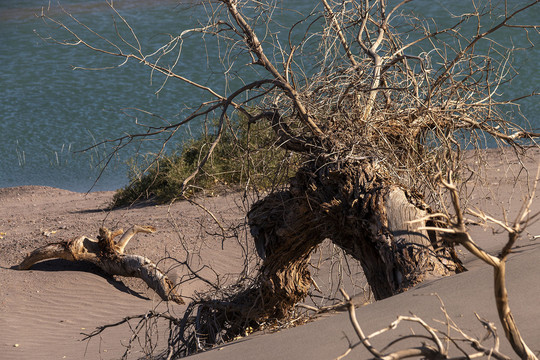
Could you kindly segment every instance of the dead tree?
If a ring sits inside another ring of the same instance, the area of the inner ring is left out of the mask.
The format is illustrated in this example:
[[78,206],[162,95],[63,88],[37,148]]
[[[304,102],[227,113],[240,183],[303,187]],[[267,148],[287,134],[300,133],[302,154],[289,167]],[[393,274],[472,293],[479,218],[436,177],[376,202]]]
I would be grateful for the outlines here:
[[[189,328],[191,313],[197,312],[194,334],[178,336],[185,352],[197,351],[269,319],[278,319],[290,315],[294,304],[305,296],[312,283],[307,265],[311,253],[326,237],[360,261],[375,297],[381,299],[403,291],[430,276],[443,276],[464,270],[449,243],[435,230],[444,225],[444,217],[430,216],[446,211],[436,194],[440,181],[440,174],[461,173],[464,149],[482,147],[486,138],[519,150],[525,145],[534,145],[538,134],[507,120],[501,106],[510,106],[520,99],[502,99],[496,95],[498,88],[516,74],[508,64],[516,49],[503,47],[490,37],[499,30],[510,27],[525,32],[538,30],[538,26],[515,23],[515,17],[537,5],[539,1],[494,7],[490,1],[480,6],[473,2],[474,11],[460,16],[452,26],[431,30],[429,22],[404,13],[406,0],[391,8],[385,0],[323,1],[288,27],[288,33],[283,37],[283,26],[272,16],[277,5],[274,1],[219,0],[206,7],[207,16],[198,27],[184,30],[179,36],[170,36],[164,46],[145,54],[138,37],[126,19],[109,3],[116,20],[117,40],[107,39],[86,27],[70,14],[68,20],[60,21],[43,14],[42,19],[62,32],[62,44],[80,46],[120,59],[119,67],[131,60],[151,68],[154,77],[158,74],[185,82],[212,99],[195,106],[181,121],[160,127],[149,127],[146,133],[127,135],[118,139],[117,151],[135,139],[166,135],[165,143],[183,126],[198,119],[216,118],[215,134],[207,152],[201,155],[197,170],[184,180],[181,197],[195,176],[203,168],[235,116],[243,116],[251,124],[263,122],[274,131],[278,146],[302,157],[303,164],[284,191],[272,193],[253,204],[248,217],[255,243],[263,262],[255,283],[249,288],[222,301],[207,300],[189,309],[182,330]],[[221,60],[225,75],[241,69],[251,73],[237,88],[223,94],[205,85],[196,83],[174,70],[180,60],[183,40],[196,33],[202,33],[206,42],[213,37],[225,56]],[[469,38],[460,32],[471,21],[476,24]],[[205,344],[199,334],[207,334]],[[481,44],[489,49],[480,53]],[[61,38],[52,34],[47,39]]]
[[[182,298],[176,291],[175,286],[169,278],[148,258],[137,255],[125,254],[124,250],[131,238],[138,233],[152,233],[156,229],[151,226],[141,226],[135,225],[124,233],[122,229],[111,231],[106,228],[100,228],[97,240],[85,236],[81,236],[70,240],[48,244],[29,253],[17,268],[21,270],[29,270],[35,263],[45,260],[58,258],[70,261],[82,261],[89,262],[97,266],[107,274],[128,277],[136,277],[141,279],[165,301],[173,301],[180,304],[185,304]],[[116,242],[114,238],[122,234],[120,239]]]

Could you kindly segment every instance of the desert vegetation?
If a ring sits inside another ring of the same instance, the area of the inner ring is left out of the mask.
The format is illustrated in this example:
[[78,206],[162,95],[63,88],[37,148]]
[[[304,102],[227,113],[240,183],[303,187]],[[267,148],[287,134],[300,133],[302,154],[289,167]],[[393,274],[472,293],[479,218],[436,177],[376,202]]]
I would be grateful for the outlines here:
[[205,155],[205,151],[216,138],[216,134],[207,132],[182,144],[177,152],[156,159],[149,154],[146,166],[134,164],[130,174],[130,184],[117,192],[113,200],[114,207],[129,205],[139,200],[152,199],[159,202],[166,203],[178,198],[198,194],[212,195],[231,190],[241,191],[246,186],[259,189],[269,189],[282,186],[299,165],[299,158],[277,146],[271,129],[260,124],[251,124],[243,117],[231,122],[229,131],[223,134],[207,164],[195,176],[187,188],[183,186],[184,180],[196,170],[201,159]]
[[[163,45],[146,53],[129,21],[109,3],[117,35],[105,38],[67,12],[63,19],[40,15],[52,31],[43,38],[66,45],[85,47],[117,60],[118,68],[131,61],[147,67],[154,77],[161,73],[164,86],[174,79],[205,93],[206,97],[178,122],[149,127],[143,132],[106,141],[114,144],[111,155],[133,141],[162,136],[164,150],[177,131],[188,124],[212,127],[201,138],[185,145],[178,156],[154,158],[134,182],[123,201],[131,201],[151,193],[166,199],[185,199],[196,189],[215,183],[232,184],[257,196],[245,214],[260,261],[255,273],[236,286],[203,295],[189,305],[182,319],[172,319],[161,314],[146,315],[143,320],[161,316],[171,321],[170,345],[163,357],[174,358],[198,352],[297,315],[295,304],[305,298],[313,284],[308,264],[311,254],[326,238],[360,263],[375,301],[407,290],[429,277],[445,276],[465,271],[454,249],[459,244],[495,268],[495,294],[506,337],[520,358],[536,358],[520,336],[508,305],[504,277],[504,261],[533,215],[527,205],[514,223],[494,219],[480,210],[467,208],[467,186],[481,181],[481,160],[473,167],[469,158],[485,146],[506,146],[521,156],[529,146],[537,146],[538,133],[531,130],[526,119],[513,118],[509,109],[517,107],[521,98],[538,95],[530,92],[508,100],[499,91],[519,73],[510,63],[520,50],[493,40],[494,33],[510,29],[529,39],[530,47],[538,34],[538,25],[520,23],[520,15],[538,7],[538,2],[471,2],[471,11],[453,16],[455,23],[445,28],[407,11],[408,2],[322,0],[285,27],[275,14],[286,3],[224,0],[195,4],[205,11],[198,27],[180,30],[179,35],[171,35]],[[220,50],[219,65],[225,74],[244,73],[241,83],[222,93],[185,77],[175,66],[182,61],[181,44],[187,36],[213,40]],[[467,232],[466,215],[501,227],[509,232],[509,240],[499,256],[490,255],[477,248]],[[443,346],[434,349],[388,354],[370,350],[375,358],[448,358]],[[480,356],[498,354],[496,349],[473,345]],[[360,331],[362,344],[371,347]]]

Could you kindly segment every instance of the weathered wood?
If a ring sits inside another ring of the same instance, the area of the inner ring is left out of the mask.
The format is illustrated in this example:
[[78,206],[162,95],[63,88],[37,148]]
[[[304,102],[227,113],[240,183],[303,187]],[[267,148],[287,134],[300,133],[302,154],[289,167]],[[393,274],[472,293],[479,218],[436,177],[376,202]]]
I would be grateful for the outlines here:
[[[105,228],[101,228],[98,240],[92,239],[85,236],[81,236],[71,240],[48,244],[35,250],[28,254],[18,267],[19,270],[28,270],[33,265],[38,262],[49,259],[59,258],[71,261],[87,261],[97,266],[110,275],[115,275],[140,278],[165,301],[173,301],[184,305],[183,299],[178,294],[172,281],[148,258],[137,255],[124,254],[125,248],[131,238],[138,233],[151,233],[155,231],[154,227],[134,225],[125,234],[121,229],[113,232]],[[113,241],[115,237],[123,234],[118,242]]]
[[378,174],[377,170],[369,160],[338,163],[320,164],[314,163],[299,170],[288,191],[271,194],[253,206],[248,215],[250,225],[257,249],[263,260],[260,282],[263,298],[260,302],[266,313],[282,316],[307,294],[311,285],[311,278],[307,265],[312,251],[323,241],[328,238],[360,262],[376,299],[382,299],[403,291],[420,282],[427,276],[443,276],[463,270],[459,260],[452,256],[450,248],[439,244],[435,234],[419,229],[425,225],[429,209],[419,197],[408,192],[404,188],[391,184]]

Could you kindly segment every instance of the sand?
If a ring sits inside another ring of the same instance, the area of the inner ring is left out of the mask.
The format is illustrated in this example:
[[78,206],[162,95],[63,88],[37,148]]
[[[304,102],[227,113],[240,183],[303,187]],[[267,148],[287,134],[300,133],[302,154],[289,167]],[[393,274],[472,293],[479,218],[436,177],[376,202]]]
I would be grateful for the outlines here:
[[[180,317],[186,306],[164,303],[138,279],[112,278],[90,265],[59,260],[50,260],[37,264],[29,271],[18,271],[11,268],[21,262],[26,253],[44,244],[83,235],[95,237],[99,226],[126,229],[133,224],[157,226],[158,232],[151,234],[138,234],[129,244],[126,252],[146,256],[156,261],[169,257],[159,263],[175,282],[182,282],[180,292],[188,300],[198,291],[203,291],[209,287],[201,280],[184,278],[188,271],[170,258],[185,259],[188,250],[194,265],[210,264],[216,273],[202,269],[201,275],[214,281],[217,275],[223,283],[234,282],[236,273],[242,269],[242,250],[251,246],[247,236],[240,243],[233,240],[223,242],[211,235],[222,231],[201,207],[185,202],[178,202],[170,206],[149,204],[110,211],[106,208],[112,198],[113,192],[76,193],[48,187],[27,186],[0,189],[0,359],[116,359],[121,356],[132,333],[126,326],[107,330],[102,336],[84,342],[82,333],[89,333],[98,326],[119,321],[126,316],[141,314],[151,309],[168,310]],[[436,294],[443,300],[449,314],[461,328],[471,335],[481,337],[485,331],[474,316],[475,312],[494,323],[501,336],[501,351],[515,357],[502,332],[493,300],[492,269],[460,248],[460,254],[469,272],[424,283],[405,293],[357,309],[359,320],[367,333],[386,326],[400,315],[416,314],[435,326],[433,319],[444,320]],[[323,315],[313,322],[274,333],[257,333],[217,349],[193,356],[202,359],[332,359],[344,353],[351,343],[358,343],[345,311]],[[528,226],[508,263],[508,284],[511,307],[523,337],[534,351],[540,352],[540,269],[540,221]],[[495,216],[501,217],[501,210],[507,210],[509,219],[513,219],[523,204],[523,196],[531,186],[536,167],[540,164],[540,151],[534,149],[524,163],[529,172],[522,171],[515,160],[502,157],[497,151],[486,151],[488,182],[472,187],[468,200]],[[217,216],[222,227],[243,223],[243,200],[240,194],[230,194],[223,196],[200,199],[200,204]],[[495,255],[505,240],[504,234],[496,234],[479,226],[471,226],[474,241]],[[403,324],[397,329],[376,339],[373,344],[380,347],[391,339],[420,330],[415,326]],[[369,358],[368,353],[358,345],[347,358]],[[155,329],[159,336],[158,347],[163,345],[166,329],[159,323]],[[533,211],[540,211],[540,194],[533,200]],[[140,349],[134,349],[130,358],[142,356]],[[361,284],[348,284],[348,289],[361,289]]]

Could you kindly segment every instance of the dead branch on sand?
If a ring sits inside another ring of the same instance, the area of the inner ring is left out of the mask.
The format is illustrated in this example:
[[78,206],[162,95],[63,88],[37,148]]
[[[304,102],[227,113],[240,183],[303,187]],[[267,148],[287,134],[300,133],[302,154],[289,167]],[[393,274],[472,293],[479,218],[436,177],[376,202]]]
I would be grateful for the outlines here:
[[[481,341],[469,335],[459,328],[455,322],[449,316],[441,299],[441,310],[445,316],[446,332],[438,330],[416,315],[400,316],[393,322],[386,327],[366,336],[356,318],[355,306],[352,300],[345,291],[341,290],[346,302],[350,320],[355,332],[360,340],[359,344],[353,345],[343,354],[335,360],[340,360],[347,356],[355,346],[361,344],[372,354],[374,359],[387,360],[396,360],[408,358],[419,358],[433,360],[447,359],[460,360],[486,357],[501,360],[510,360],[511,358],[499,352],[499,339],[494,324],[482,318],[476,313],[477,318],[488,331]],[[395,330],[399,324],[404,322],[416,323],[428,334],[416,333],[406,336],[402,336],[391,342],[380,350],[371,344],[370,340],[379,335],[391,330]],[[389,347],[410,338],[420,340],[422,345],[384,353]],[[473,354],[467,353],[462,346],[456,345],[461,342],[469,344],[477,352]],[[461,356],[448,356],[452,346],[461,352]],[[493,346],[487,346],[481,343],[493,337]],[[450,334],[450,329],[455,331],[462,337],[458,338]]]
[[[173,301],[180,304],[184,303],[182,297],[178,295],[172,282],[150,259],[137,255],[125,254],[124,250],[131,238],[138,233],[152,233],[156,231],[155,227],[134,225],[125,234],[122,229],[111,231],[106,228],[100,228],[97,240],[84,236],[80,236],[70,240],[48,244],[29,253],[17,268],[21,270],[29,270],[35,263],[45,260],[59,258],[71,261],[85,261],[94,264],[110,275],[115,275],[140,278],[165,301]],[[118,242],[113,239],[122,234]]]

